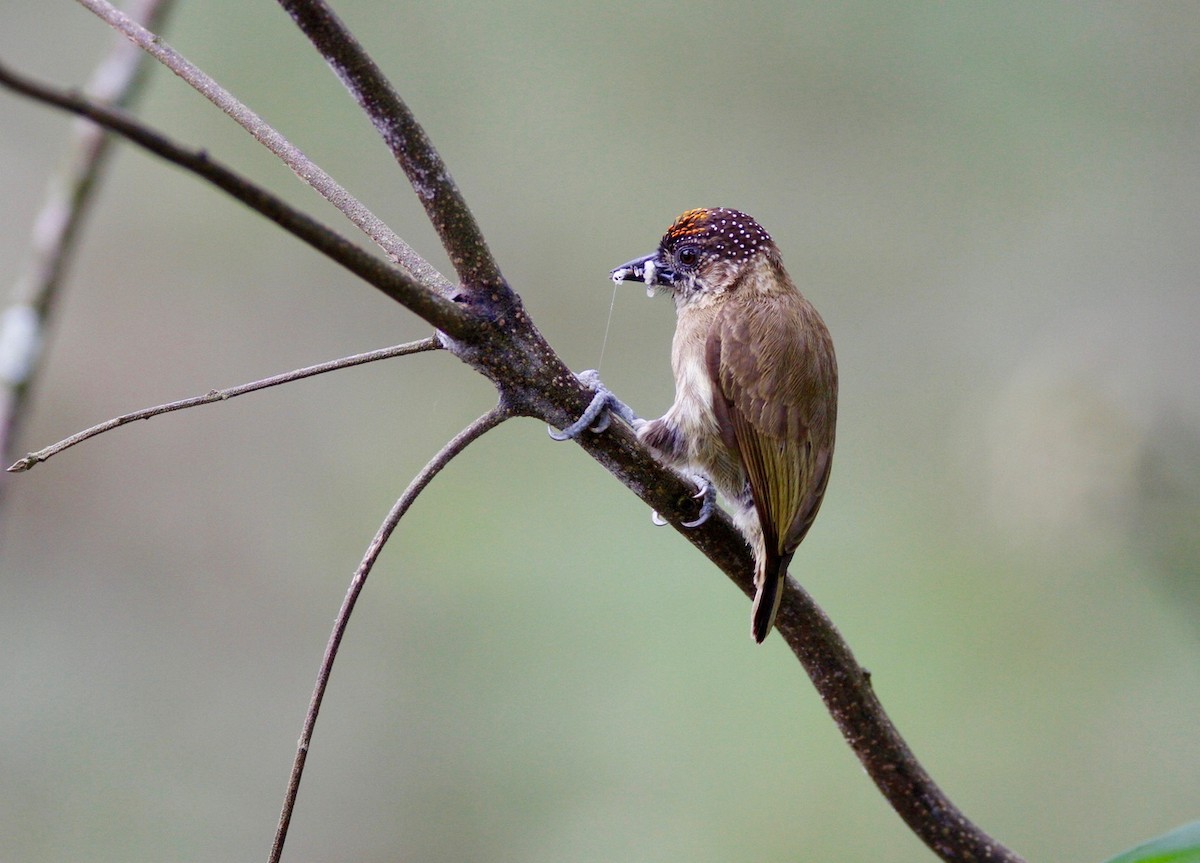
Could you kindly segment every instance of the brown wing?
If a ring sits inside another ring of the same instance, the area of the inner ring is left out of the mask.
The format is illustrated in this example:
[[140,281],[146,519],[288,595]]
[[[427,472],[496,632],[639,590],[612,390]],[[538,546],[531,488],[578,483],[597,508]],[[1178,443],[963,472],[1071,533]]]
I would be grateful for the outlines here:
[[784,556],[795,550],[814,520],[827,482],[833,446],[836,408],[836,368],[830,338],[818,314],[799,293],[789,291],[774,297],[754,296],[752,303],[735,296],[718,315],[706,346],[707,367],[714,384],[714,408],[725,444],[738,453],[747,475],[751,494],[762,525],[768,551]]

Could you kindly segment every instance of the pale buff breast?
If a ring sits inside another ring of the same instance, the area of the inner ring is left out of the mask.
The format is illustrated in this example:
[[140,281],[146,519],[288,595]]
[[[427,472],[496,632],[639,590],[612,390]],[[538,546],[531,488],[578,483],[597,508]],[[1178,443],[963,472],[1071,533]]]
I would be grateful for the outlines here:
[[691,468],[708,476],[720,492],[728,498],[736,498],[741,495],[746,480],[741,465],[722,442],[713,408],[713,385],[706,366],[705,349],[707,338],[717,309],[711,306],[698,308],[694,305],[679,320],[673,342],[672,363],[676,385],[675,401],[663,419],[678,431],[686,442],[687,460]]

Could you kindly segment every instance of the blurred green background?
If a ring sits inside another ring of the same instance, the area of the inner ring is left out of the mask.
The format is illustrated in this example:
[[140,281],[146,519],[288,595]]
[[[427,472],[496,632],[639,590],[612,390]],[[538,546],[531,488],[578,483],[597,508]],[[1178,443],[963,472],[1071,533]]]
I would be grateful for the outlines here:
[[[594,367],[642,415],[658,415],[670,403],[671,304],[609,286],[608,269],[651,248],[680,210],[712,204],[742,208],[764,223],[836,337],[842,382],[838,453],[824,511],[791,567],[843,630],[914,750],[967,814],[1032,861],[1096,861],[1200,814],[1200,16],[1194,3],[1042,4],[395,2],[340,0],[335,5],[396,83],[439,147],[537,324],[575,369]],[[318,728],[287,860],[592,861],[932,860],[871,786],[782,642],[751,645],[745,597],[575,446],[550,442],[539,423],[515,420],[470,448],[425,494],[386,550],[352,625]],[[331,620],[367,541],[403,486],[447,438],[494,402],[490,386],[448,355],[432,354],[366,367],[117,430],[8,482],[0,538],[0,857],[6,860],[252,860],[266,857],[300,723]],[[34,449],[125,411],[427,334],[413,316],[183,173],[123,147],[114,163],[75,265],[21,449]],[[181,2],[167,38],[279,128],[448,273],[408,186],[350,99],[274,3]],[[69,123],[62,116],[0,92],[0,275],[11,285]],[[111,36],[75,4],[0,0],[0,51],[8,64],[66,85],[83,82]],[[336,224],[335,214],[202,99],[160,68],[140,111],[156,125],[219,156]]]

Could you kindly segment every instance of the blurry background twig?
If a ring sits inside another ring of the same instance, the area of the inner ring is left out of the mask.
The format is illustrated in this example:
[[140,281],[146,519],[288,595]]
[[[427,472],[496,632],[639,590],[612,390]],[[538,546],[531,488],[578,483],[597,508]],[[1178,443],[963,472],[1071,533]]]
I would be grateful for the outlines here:
[[[51,317],[78,234],[104,166],[111,141],[106,131],[83,120],[72,123],[67,155],[53,177],[40,212],[35,217],[25,259],[0,320],[0,459],[10,462],[11,448],[36,378],[50,328]],[[114,33],[112,48],[83,90],[98,102],[122,106],[132,104],[153,61],[125,39]],[[173,0],[130,0],[127,14],[154,30],[163,24]],[[0,475],[0,503],[9,477]]]

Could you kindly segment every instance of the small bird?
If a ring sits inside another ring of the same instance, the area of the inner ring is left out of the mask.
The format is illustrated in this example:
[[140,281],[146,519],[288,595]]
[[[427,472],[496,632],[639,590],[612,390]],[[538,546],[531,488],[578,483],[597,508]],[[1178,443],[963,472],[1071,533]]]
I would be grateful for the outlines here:
[[773,238],[751,217],[734,209],[708,208],[685,211],[669,228],[654,253],[629,262],[611,272],[614,280],[644,282],[650,295],[658,289],[673,296],[678,314],[671,355],[676,389],[674,403],[662,418],[636,422],[638,437],[669,465],[706,478],[730,504],[734,521],[747,540],[754,555],[756,593],[752,613],[752,636],[759,644],[767,637],[777,614],[788,564],[815,519],[827,485],[834,446],[837,398],[837,368],[832,339],[820,315],[792,283]]

